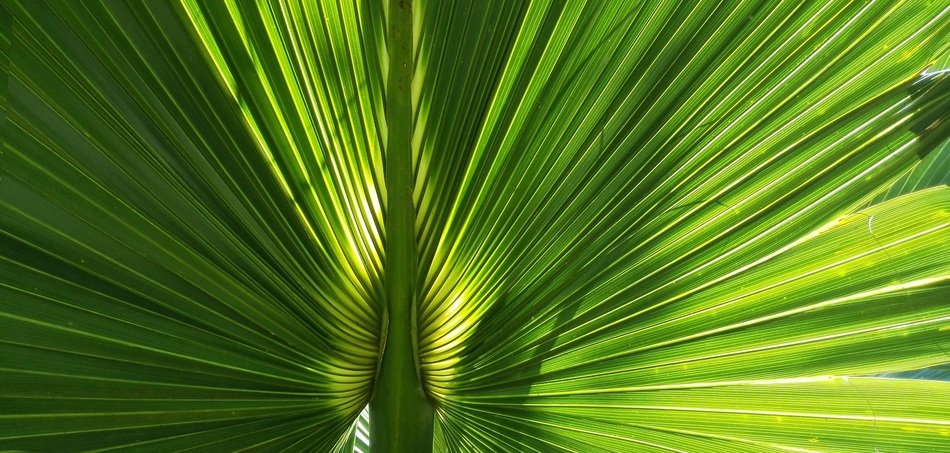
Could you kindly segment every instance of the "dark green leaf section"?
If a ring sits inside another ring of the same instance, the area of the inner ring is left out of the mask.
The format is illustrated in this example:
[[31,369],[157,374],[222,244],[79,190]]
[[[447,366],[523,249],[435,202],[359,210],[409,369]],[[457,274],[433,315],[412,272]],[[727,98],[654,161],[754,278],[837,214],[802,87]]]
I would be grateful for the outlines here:
[[876,201],[878,202],[916,191],[941,185],[950,185],[950,140],[944,142],[926,156],[904,176],[901,177],[888,187],[886,191],[877,197]]
[[921,92],[926,92],[924,102],[933,102],[936,107],[932,113],[922,116],[917,122],[916,129],[922,133],[925,144],[921,149],[922,160],[906,174],[898,178],[872,202],[878,203],[895,197],[931,187],[950,184],[950,140],[939,141],[947,135],[950,127],[950,81],[946,81],[946,74],[950,73],[950,42],[945,42],[944,47],[930,65],[923,70],[916,87],[912,87],[912,93],[921,98]]
[[328,450],[338,442],[368,401],[379,341],[382,252],[380,160],[381,62],[372,58],[382,24],[381,6],[339,9],[336,3],[298,5],[243,2],[79,2],[4,2],[12,17],[8,61],[0,187],[0,298],[0,448],[43,451],[109,448],[212,451],[249,450]]
[[11,51],[11,43],[13,25],[12,16],[6,4],[0,4],[0,152],[2,152],[3,141],[6,136],[6,125],[7,95],[9,67],[9,58]]

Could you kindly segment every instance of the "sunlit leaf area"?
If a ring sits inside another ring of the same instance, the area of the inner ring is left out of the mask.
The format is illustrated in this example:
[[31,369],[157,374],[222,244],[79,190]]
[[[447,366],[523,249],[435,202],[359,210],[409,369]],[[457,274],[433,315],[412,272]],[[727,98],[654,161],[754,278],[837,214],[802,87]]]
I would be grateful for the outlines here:
[[950,0],[477,0],[0,0],[0,451],[573,452],[949,452],[950,441]]

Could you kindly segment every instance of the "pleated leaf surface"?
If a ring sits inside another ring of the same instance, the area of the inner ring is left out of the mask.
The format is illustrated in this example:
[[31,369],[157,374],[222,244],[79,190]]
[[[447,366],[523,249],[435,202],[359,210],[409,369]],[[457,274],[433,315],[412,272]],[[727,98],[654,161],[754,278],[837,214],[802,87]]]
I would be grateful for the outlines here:
[[[435,408],[435,451],[940,451],[950,444],[950,382],[939,381],[950,359],[950,73],[947,69],[950,4],[941,0],[853,1],[428,1],[413,1],[415,57],[411,127],[418,272],[415,279],[421,383]],[[0,450],[369,451],[372,425],[367,412],[386,329],[385,301],[387,1],[100,1],[10,2],[0,4],[0,403]]]

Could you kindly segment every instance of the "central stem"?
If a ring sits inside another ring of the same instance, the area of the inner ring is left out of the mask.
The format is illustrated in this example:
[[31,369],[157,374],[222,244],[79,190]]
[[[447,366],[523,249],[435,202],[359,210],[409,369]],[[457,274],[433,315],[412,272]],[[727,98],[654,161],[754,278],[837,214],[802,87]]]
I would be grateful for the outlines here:
[[385,276],[386,312],[382,358],[370,407],[371,413],[370,444],[375,452],[430,452],[432,448],[433,408],[426,398],[419,372],[416,338],[416,300],[414,285],[417,275],[417,254],[415,232],[415,212],[412,198],[413,176],[411,141],[413,126],[411,91],[412,74],[414,69],[411,0],[391,0],[389,7],[388,38],[389,68],[385,103],[388,132],[385,159],[385,175],[387,195],[385,248],[386,252]]

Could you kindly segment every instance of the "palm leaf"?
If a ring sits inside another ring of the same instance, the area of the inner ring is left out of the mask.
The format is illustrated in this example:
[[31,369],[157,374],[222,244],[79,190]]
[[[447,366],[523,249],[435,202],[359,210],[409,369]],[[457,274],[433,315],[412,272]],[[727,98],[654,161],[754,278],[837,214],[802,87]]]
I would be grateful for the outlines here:
[[271,2],[168,2],[8,2],[0,5],[2,136],[0,175],[0,450],[84,449],[366,451],[370,448],[453,451],[938,451],[950,431],[950,382],[872,377],[950,363],[950,189],[945,187],[950,73],[946,69],[949,6],[936,2],[666,2]]
[[932,187],[950,184],[950,141],[945,141],[934,151],[928,154],[904,176],[898,179],[888,187],[887,191],[878,196],[875,201],[877,202]]
[[[252,87],[229,86],[224,75],[203,64],[207,55],[187,10],[168,3],[74,2],[59,4],[11,3],[14,18],[2,189],[3,255],[2,263],[3,391],[5,400],[4,447],[24,449],[126,447],[166,449],[256,447],[330,448],[366,404],[377,361],[381,259],[374,159],[373,124],[356,123],[350,132],[333,124],[334,137],[315,135],[311,117],[282,109],[299,94],[274,83],[271,100],[236,98],[237,91],[261,93]],[[367,144],[358,151],[332,146],[341,136]],[[346,95],[354,85],[326,88],[333,96]],[[277,63],[261,61],[257,67],[279,70]],[[240,62],[242,48],[235,48],[228,58]],[[252,75],[240,75],[240,83],[255,83]]]

